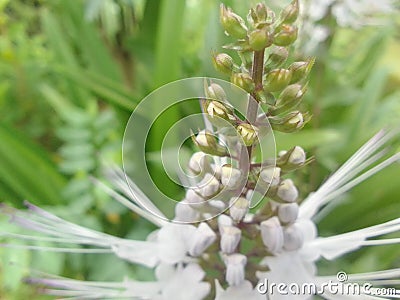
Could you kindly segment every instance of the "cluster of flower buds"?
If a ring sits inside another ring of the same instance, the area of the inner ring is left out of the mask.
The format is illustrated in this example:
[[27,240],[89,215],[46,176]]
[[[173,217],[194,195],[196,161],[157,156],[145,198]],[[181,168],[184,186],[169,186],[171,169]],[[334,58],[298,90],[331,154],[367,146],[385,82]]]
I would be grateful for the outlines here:
[[[229,75],[232,83],[240,87],[249,93],[258,101],[264,103],[268,106],[268,117],[274,130],[290,133],[300,130],[310,119],[307,113],[296,110],[305,94],[307,85],[306,81],[314,62],[313,58],[303,61],[297,61],[285,66],[289,56],[289,47],[296,41],[298,29],[294,24],[299,14],[299,0],[293,0],[277,17],[274,12],[263,3],[258,4],[250,10],[246,21],[221,3],[220,14],[220,20],[226,34],[234,38],[234,42],[224,47],[238,51],[239,56],[242,60],[240,65],[235,64],[233,58],[225,53],[214,54],[213,59],[216,69],[224,74]],[[251,75],[251,65],[249,66],[249,53],[262,51],[265,57],[264,72],[262,86],[256,84]]]
[[[275,130],[290,133],[301,129],[310,118],[307,113],[301,112],[298,107],[307,89],[307,78],[314,63],[314,59],[289,63],[289,51],[297,36],[297,28],[294,24],[298,16],[299,8],[298,0],[293,0],[278,16],[262,2],[250,10],[246,21],[230,9],[221,4],[220,20],[226,34],[236,39],[233,43],[224,47],[237,51],[241,60],[241,64],[236,64],[232,57],[225,53],[213,54],[213,62],[216,69],[230,78],[231,83],[243,89],[266,110],[265,114],[255,115],[253,121],[238,115],[224,89],[216,83],[206,83],[204,87],[205,95],[200,101],[203,112],[216,130],[203,130],[192,136],[194,143],[200,151],[193,154],[188,165],[190,171],[197,179],[195,186],[187,190],[185,198],[176,207],[176,220],[195,222],[211,216],[218,216],[217,222],[211,220],[199,231],[203,236],[189,254],[196,257],[205,252],[212,243],[218,244],[219,263],[223,262],[225,266],[225,282],[231,286],[236,286],[251,278],[256,272],[244,254],[241,241],[248,238],[254,245],[254,251],[261,251],[263,257],[286,251],[298,250],[303,245],[303,236],[297,221],[299,210],[299,192],[292,179],[287,178],[287,174],[309,163],[304,150],[297,146],[287,151],[280,152],[277,158],[269,158],[263,161],[255,161],[252,150],[257,147],[261,136],[268,133],[270,126]],[[261,194],[264,200],[261,206],[250,212],[253,194]],[[241,159],[242,149],[249,150],[245,167]],[[254,61],[257,55],[259,65]],[[209,247],[215,251],[216,247]],[[207,255],[207,259],[213,256]]]

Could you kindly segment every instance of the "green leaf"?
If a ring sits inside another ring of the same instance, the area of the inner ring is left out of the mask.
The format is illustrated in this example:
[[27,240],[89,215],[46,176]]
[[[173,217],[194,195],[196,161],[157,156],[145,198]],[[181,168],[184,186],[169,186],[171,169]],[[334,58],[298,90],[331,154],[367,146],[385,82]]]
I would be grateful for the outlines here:
[[8,199],[18,204],[18,200],[27,199],[37,204],[57,204],[61,202],[60,192],[65,183],[65,179],[58,171],[56,166],[50,159],[47,153],[37,145],[35,144],[21,133],[0,122],[0,166],[0,181],[4,182],[20,199]]

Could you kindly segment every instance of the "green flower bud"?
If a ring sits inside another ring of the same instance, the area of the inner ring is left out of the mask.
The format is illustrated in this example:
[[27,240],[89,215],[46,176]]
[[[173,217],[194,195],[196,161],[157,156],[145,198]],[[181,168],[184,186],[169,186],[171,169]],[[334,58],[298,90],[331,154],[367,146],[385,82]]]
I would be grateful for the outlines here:
[[283,24],[280,28],[280,30],[275,34],[273,43],[278,46],[288,46],[295,42],[297,38],[298,33],[298,29],[296,26],[286,25],[288,24]]
[[289,66],[289,70],[293,71],[292,72],[292,76],[291,83],[293,83],[298,82],[307,77],[311,70],[315,61],[315,57],[308,60],[309,61],[295,62]]
[[262,29],[257,29],[253,31],[249,34],[249,44],[252,49],[252,50],[257,51],[261,50],[271,45],[272,44],[272,40],[269,31],[265,27]]
[[264,3],[258,3],[255,8],[251,8],[250,13],[248,19],[251,24],[256,28],[261,28],[265,26],[265,25],[269,25],[273,23],[275,20],[275,16],[274,12],[269,9]]
[[230,8],[226,8],[223,3],[222,5],[221,3],[220,10],[220,19],[221,23],[225,30],[227,34],[233,37],[240,39],[245,39],[247,35],[247,28],[245,25],[244,21],[241,17],[234,13],[232,11]]
[[268,118],[271,125],[274,130],[276,130],[287,133],[295,132],[301,129],[309,119],[309,115],[308,117],[307,113],[304,117],[302,113],[298,111],[295,111],[290,113],[284,117],[270,117]]
[[257,16],[258,20],[263,21],[267,19],[268,14],[268,10],[265,4],[266,3],[259,3],[256,5],[255,12]]
[[256,141],[258,137],[258,133],[259,129],[258,128],[247,123],[243,123],[239,125],[238,125],[236,129],[237,129],[237,132],[242,141],[246,146],[250,146],[254,144]]
[[224,127],[229,126],[227,122],[231,123],[235,121],[235,117],[233,115],[233,111],[229,109],[222,103],[218,101],[208,101],[205,105],[205,111],[207,114],[208,118],[212,124],[218,127]]
[[214,66],[216,70],[222,73],[229,75],[231,74],[233,69],[234,63],[232,57],[227,54],[223,53],[219,53],[221,54],[213,55],[212,57]]
[[284,47],[278,47],[276,46],[272,48],[268,58],[265,66],[269,68],[277,67],[283,64],[287,59],[289,54],[288,50]]
[[293,0],[282,12],[280,16],[282,23],[288,24],[292,24],[293,23],[297,20],[299,13],[299,4],[298,0]]
[[207,154],[219,156],[226,156],[228,153],[226,149],[218,143],[216,138],[210,131],[206,130],[203,130],[198,133],[196,137],[195,138],[193,134],[192,136],[192,140],[200,150]]
[[231,78],[231,82],[236,85],[240,87],[249,93],[250,93],[255,89],[255,85],[250,75],[246,73],[233,73]]
[[264,88],[270,92],[274,92],[279,91],[285,88],[289,83],[291,79],[291,71],[286,69],[275,69],[271,71],[266,75],[266,80],[264,86]]
[[205,91],[207,98],[217,100],[222,102],[227,101],[227,97],[225,92],[221,86],[217,84],[213,83],[211,83],[210,86],[207,87]]
[[291,109],[295,107],[300,103],[303,96],[306,90],[306,86],[303,87],[299,84],[293,84],[288,86],[281,92],[275,104],[275,107],[270,111],[275,115],[276,115]]

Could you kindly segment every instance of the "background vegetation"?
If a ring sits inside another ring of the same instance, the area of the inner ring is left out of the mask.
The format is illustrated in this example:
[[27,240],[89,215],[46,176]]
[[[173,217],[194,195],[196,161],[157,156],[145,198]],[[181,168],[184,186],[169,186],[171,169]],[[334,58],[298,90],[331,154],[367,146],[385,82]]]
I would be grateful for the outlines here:
[[[211,53],[226,42],[218,21],[218,0],[0,0],[0,201],[21,208],[24,198],[41,207],[48,208],[71,221],[120,236],[143,238],[153,227],[111,200],[92,185],[90,176],[101,178],[104,162],[121,163],[121,144],[124,127],[135,105],[152,90],[168,82],[191,76],[219,76],[212,68]],[[295,179],[305,195],[313,190],[366,140],[383,127],[398,124],[400,115],[400,43],[398,14],[393,14],[383,26],[362,28],[357,31],[338,27],[330,15],[321,20],[330,26],[332,35],[315,50],[316,62],[311,78],[305,104],[314,117],[304,130],[289,137],[283,134],[277,136],[278,149],[286,149],[298,144],[316,157],[316,161]],[[36,292],[22,283],[21,279],[33,270],[97,280],[116,280],[126,275],[142,279],[151,276],[146,270],[133,267],[106,255],[92,256],[40,253],[0,247],[0,299],[21,299],[37,297]],[[356,189],[322,221],[319,229],[324,234],[346,231],[397,217],[400,210],[398,176],[398,165],[389,168]],[[358,252],[339,262],[354,272],[400,266],[397,247],[384,246]],[[148,152],[158,152],[165,122],[151,132]],[[227,0],[223,2],[245,15],[249,3]],[[155,161],[149,164],[156,182],[164,180]],[[169,123],[185,115],[185,111],[176,109],[169,112]],[[169,193],[179,195],[182,191],[168,183]],[[306,57],[299,47],[296,55]],[[332,272],[323,262],[323,271]],[[2,228],[9,226],[3,219]]]

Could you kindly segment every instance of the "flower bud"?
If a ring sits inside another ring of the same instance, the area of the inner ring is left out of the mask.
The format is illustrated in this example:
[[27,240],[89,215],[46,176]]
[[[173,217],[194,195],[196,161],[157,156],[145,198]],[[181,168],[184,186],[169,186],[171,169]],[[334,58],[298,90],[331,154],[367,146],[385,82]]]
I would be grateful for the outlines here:
[[304,240],[304,236],[300,228],[294,224],[289,226],[284,229],[284,244],[283,246],[285,250],[290,251],[294,251],[299,249],[302,247]]
[[235,286],[239,285],[244,282],[245,276],[245,266],[247,263],[247,258],[245,255],[239,254],[231,254],[233,255],[226,256],[225,255],[224,260],[226,267],[226,274],[225,278],[229,285],[231,286]]
[[306,157],[305,151],[300,147],[298,146],[296,146],[292,149],[294,150],[289,151],[288,164],[295,165],[301,165],[305,163]]
[[207,114],[207,116],[211,123],[217,127],[226,127],[230,125],[228,124],[232,122],[236,119],[235,118],[232,113],[232,110],[228,109],[224,104],[218,101],[207,101],[204,106],[205,107],[205,111]]
[[298,27],[285,24],[281,26],[279,31],[274,35],[274,41],[273,43],[278,46],[288,46],[292,44],[296,41],[298,33]]
[[269,91],[270,92],[274,92],[279,91],[285,88],[289,83],[291,79],[291,71],[286,69],[275,69],[271,71],[266,75],[266,80],[264,85],[265,89]]
[[236,249],[240,241],[241,237],[241,230],[233,226],[226,226],[221,228],[222,233],[221,231],[220,247],[222,252],[226,254],[230,254],[234,252]]
[[274,130],[276,130],[287,133],[295,132],[301,129],[309,119],[309,117],[306,113],[305,118],[304,118],[302,113],[298,111],[294,111],[282,118],[280,117],[270,117],[268,118],[271,125]]
[[250,93],[255,89],[255,85],[250,75],[246,73],[233,73],[231,77],[231,82],[241,88]]
[[206,171],[210,169],[211,164],[210,157],[204,153],[202,152],[195,152],[191,157],[188,164],[189,169],[195,174],[197,175]]
[[274,109],[270,112],[274,115],[276,115],[294,108],[298,105],[299,105],[306,90],[306,86],[303,87],[299,84],[291,84],[284,89],[279,96],[275,104],[275,105]]
[[258,138],[258,128],[250,124],[246,123],[241,123],[243,124],[238,125],[236,129],[238,134],[241,139],[241,140],[246,146],[250,146],[254,144],[257,140]]
[[240,186],[241,180],[241,176],[242,174],[240,170],[232,167],[231,165],[223,165],[221,169],[221,182],[226,188],[230,189],[234,189],[238,187],[239,184]]
[[224,147],[217,143],[216,137],[209,131],[207,130],[203,130],[198,133],[196,137],[195,138],[192,134],[192,139],[193,141],[200,150],[207,154],[209,154],[219,156],[223,156],[227,155],[227,151]]
[[207,223],[202,222],[197,228],[192,237],[189,244],[189,251],[188,251],[190,255],[196,257],[200,255],[212,244],[213,244],[216,239],[216,235],[214,231],[211,229]]
[[296,62],[292,63],[289,67],[289,69],[292,73],[292,77],[291,82],[292,83],[298,82],[307,77],[311,70],[315,62],[315,58],[312,58],[307,61]]
[[218,218],[218,228],[221,235],[222,235],[223,228],[226,227],[233,226],[233,220],[228,216],[224,214],[220,214]]
[[292,203],[293,202],[295,202],[298,197],[298,191],[293,182],[291,179],[286,179],[282,181],[278,187],[277,193],[277,197],[278,197],[280,201]]
[[283,155],[278,158],[277,163],[281,168],[287,172],[287,171],[291,171],[305,164],[306,160],[306,156],[305,152],[301,147],[297,146],[295,146],[290,150],[288,151]]
[[197,184],[196,188],[196,192],[202,196],[203,198],[207,198],[208,199],[214,196],[219,192],[220,186],[219,181],[212,175],[208,173],[206,173],[203,179]]
[[253,7],[250,11],[250,18],[252,19],[248,19],[256,28],[260,25],[267,24],[268,22],[267,18],[271,18],[271,12],[268,8],[264,3],[258,3],[254,9]]
[[243,219],[249,210],[250,202],[248,199],[242,197],[236,198],[238,197],[235,197],[231,199],[230,215],[234,221],[239,222]]
[[200,214],[197,210],[193,209],[185,200],[183,200],[179,202],[178,201],[175,207],[175,216],[174,220],[181,222],[191,222],[189,223],[195,222],[199,220]]
[[284,47],[280,47],[276,46],[272,48],[268,58],[266,62],[266,67],[270,68],[277,67],[283,64],[287,59],[289,54],[288,50]]
[[188,189],[187,191],[184,199],[186,203],[193,204],[199,204],[204,202],[206,200],[203,198],[192,189]]
[[272,44],[272,40],[269,32],[265,26],[264,28],[260,29],[256,29],[249,34],[249,44],[253,51],[258,51],[263,49],[271,45]]
[[281,226],[278,218],[277,217],[273,217],[263,222],[260,225],[261,235],[263,242],[267,249],[272,253],[276,253],[280,252],[283,246],[283,242],[284,238],[282,226]]
[[299,211],[299,207],[297,203],[287,203],[283,204],[278,205],[278,216],[279,220],[283,223],[291,223],[295,222],[298,216]]
[[219,85],[214,83],[212,83],[206,88],[205,93],[207,98],[209,99],[216,100],[222,102],[223,102],[227,101],[227,97],[225,92],[223,88]]
[[240,39],[245,39],[247,35],[247,28],[245,25],[244,21],[241,17],[234,13],[232,11],[230,8],[226,8],[223,3],[222,5],[221,3],[220,10],[220,19],[221,23],[227,34],[233,37]]
[[234,62],[232,58],[232,57],[227,54],[223,53],[219,53],[221,54],[213,55],[212,57],[214,66],[216,70],[222,73],[229,75],[231,74],[234,66]]
[[281,169],[278,167],[269,166],[271,167],[266,167],[261,170],[259,174],[259,176],[260,184],[264,187],[268,188],[269,187],[274,187],[278,185],[280,181],[280,177]]
[[299,13],[299,4],[298,0],[293,0],[282,12],[280,16],[282,23],[290,24],[295,22],[297,20]]

